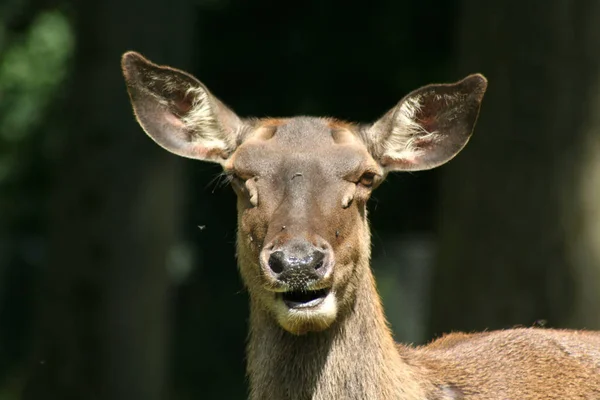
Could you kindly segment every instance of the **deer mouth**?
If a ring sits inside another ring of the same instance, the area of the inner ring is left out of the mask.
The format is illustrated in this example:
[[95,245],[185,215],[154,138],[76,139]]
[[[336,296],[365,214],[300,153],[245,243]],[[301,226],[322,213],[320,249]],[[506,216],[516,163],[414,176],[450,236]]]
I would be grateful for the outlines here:
[[337,313],[337,303],[335,294],[335,290],[331,287],[322,289],[316,289],[310,290],[305,287],[292,287],[285,291],[281,291],[276,294],[276,301],[273,305],[274,316],[281,327],[285,330],[296,335],[301,335],[310,332],[317,332],[325,330],[335,321]]
[[281,292],[281,297],[286,306],[291,309],[298,309],[313,308],[319,306],[326,298],[330,292],[329,287],[324,289],[314,290],[294,290],[282,293]]

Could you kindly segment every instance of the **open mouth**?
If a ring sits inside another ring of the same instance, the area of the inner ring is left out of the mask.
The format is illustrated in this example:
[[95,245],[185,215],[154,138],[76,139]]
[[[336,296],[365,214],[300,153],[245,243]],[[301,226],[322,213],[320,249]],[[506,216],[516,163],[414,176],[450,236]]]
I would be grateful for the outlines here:
[[281,295],[283,301],[287,307],[296,309],[303,308],[308,308],[315,307],[321,304],[325,299],[329,293],[331,289],[327,288],[326,289],[314,290],[303,290],[291,291],[283,293]]

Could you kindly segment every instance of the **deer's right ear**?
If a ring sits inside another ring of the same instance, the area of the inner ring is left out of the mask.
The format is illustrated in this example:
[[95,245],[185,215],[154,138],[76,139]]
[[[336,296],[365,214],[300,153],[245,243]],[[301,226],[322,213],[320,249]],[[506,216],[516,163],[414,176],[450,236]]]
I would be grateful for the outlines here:
[[136,52],[126,52],[122,58],[122,68],[132,105],[138,121],[144,130],[154,141],[167,150],[180,156],[207,161],[224,162],[236,148],[238,138],[243,127],[243,123],[238,116],[209,92],[205,86],[192,76],[182,71],[173,68],[155,65]]

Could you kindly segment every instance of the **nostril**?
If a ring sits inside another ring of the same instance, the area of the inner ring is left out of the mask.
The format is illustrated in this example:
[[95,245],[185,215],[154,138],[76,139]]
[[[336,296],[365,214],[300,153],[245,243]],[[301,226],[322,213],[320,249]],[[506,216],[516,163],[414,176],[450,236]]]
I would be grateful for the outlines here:
[[314,253],[313,252],[312,263],[314,270],[318,270],[323,267],[324,263],[325,254],[322,252],[318,251]]
[[275,251],[277,252],[272,253],[269,259],[268,263],[269,267],[274,273],[279,274],[279,273],[284,272],[283,271],[285,267],[284,262],[284,256],[282,252],[280,251]]

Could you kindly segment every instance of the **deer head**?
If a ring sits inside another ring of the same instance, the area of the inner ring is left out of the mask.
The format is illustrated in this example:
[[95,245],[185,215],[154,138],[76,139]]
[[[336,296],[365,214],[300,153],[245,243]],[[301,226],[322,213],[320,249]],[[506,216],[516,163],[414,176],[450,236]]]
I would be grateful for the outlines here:
[[153,64],[137,53],[129,52],[123,56],[122,67],[136,117],[147,134],[164,149],[181,156],[221,164],[237,195],[238,221],[238,256],[241,274],[254,305],[262,309],[284,329],[294,334],[325,330],[349,312],[356,298],[359,283],[369,271],[370,240],[366,204],[372,192],[390,171],[414,171],[434,168],[450,160],[465,146],[473,131],[487,83],[482,75],[471,75],[454,84],[436,84],[423,87],[409,94],[375,123],[360,125],[324,118],[302,117],[275,119],[242,119],[214,96],[201,82],[183,71]]

